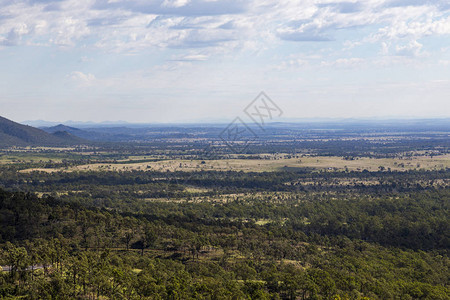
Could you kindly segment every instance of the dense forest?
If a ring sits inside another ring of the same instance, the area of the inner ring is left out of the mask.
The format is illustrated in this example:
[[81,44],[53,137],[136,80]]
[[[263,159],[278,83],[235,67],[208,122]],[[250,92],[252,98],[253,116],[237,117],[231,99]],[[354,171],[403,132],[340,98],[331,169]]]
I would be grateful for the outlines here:
[[[5,168],[2,186],[27,192],[0,192],[0,240],[2,247],[0,262],[6,269],[2,274],[0,295],[6,299],[19,295],[32,299],[108,298],[113,299],[410,299],[450,299],[448,251],[450,242],[448,187],[436,183],[448,178],[448,171],[383,172],[282,172],[278,173],[204,172],[166,176],[158,172],[91,172],[50,174],[39,172],[9,174]],[[341,178],[358,178],[364,181],[376,180],[377,184],[342,184]],[[206,189],[201,192],[190,192],[186,186]],[[147,201],[147,196],[160,197],[158,201]],[[141,190],[150,193],[143,198]],[[84,192],[58,193],[73,190]]]

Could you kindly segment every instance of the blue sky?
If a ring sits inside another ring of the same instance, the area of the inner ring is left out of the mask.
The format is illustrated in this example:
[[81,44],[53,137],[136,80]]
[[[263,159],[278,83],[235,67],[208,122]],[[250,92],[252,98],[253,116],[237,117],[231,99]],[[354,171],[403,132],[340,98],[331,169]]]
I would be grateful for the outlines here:
[[1,115],[18,121],[42,119],[50,121],[87,121],[124,120],[131,122],[178,122],[228,120],[238,116],[260,91],[265,91],[284,112],[283,118],[450,117],[450,3],[446,0],[427,1],[405,0],[328,1],[322,0],[93,0],[0,0],[0,95]]

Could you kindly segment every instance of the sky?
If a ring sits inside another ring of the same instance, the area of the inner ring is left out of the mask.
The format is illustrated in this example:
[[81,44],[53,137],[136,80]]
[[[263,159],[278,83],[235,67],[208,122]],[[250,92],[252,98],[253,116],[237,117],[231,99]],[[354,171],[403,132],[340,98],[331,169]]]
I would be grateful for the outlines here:
[[419,118],[450,117],[450,0],[366,0],[362,1],[284,0],[0,0],[0,115],[17,121],[32,120],[63,121],[126,121],[136,123],[170,123],[229,120],[242,115],[244,108],[263,90],[283,112],[280,120],[304,118]]

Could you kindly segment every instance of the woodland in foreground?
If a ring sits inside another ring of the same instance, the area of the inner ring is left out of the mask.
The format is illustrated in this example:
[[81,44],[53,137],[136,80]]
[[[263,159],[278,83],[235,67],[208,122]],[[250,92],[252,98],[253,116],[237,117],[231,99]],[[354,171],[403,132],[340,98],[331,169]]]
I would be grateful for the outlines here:
[[[207,188],[203,193],[189,194],[180,182],[153,172],[95,173],[49,174],[38,172],[0,179],[3,186],[21,188],[27,192],[0,191],[0,241],[2,246],[0,264],[6,267],[0,278],[0,296],[6,300],[21,296],[27,299],[425,299],[449,299],[449,265],[450,229],[448,215],[450,193],[447,186],[434,184],[449,176],[449,171],[437,171],[350,173],[334,172],[320,173],[304,171],[256,174],[220,172],[189,175],[186,185]],[[333,177],[377,178],[378,184],[374,185],[333,183]],[[154,194],[164,193],[158,202],[140,199],[142,189]],[[59,194],[55,192],[74,189],[75,185],[86,192]],[[33,192],[43,190],[48,192],[40,197]],[[298,184],[280,184],[294,179]],[[318,184],[307,184],[312,177]],[[226,200],[221,195],[236,195]]]

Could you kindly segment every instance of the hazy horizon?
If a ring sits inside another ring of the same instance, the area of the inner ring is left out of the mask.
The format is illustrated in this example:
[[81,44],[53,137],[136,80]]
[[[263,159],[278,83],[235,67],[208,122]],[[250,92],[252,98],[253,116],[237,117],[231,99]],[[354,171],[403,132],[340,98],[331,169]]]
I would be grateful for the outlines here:
[[[58,121],[36,120],[32,120],[16,121],[19,123],[36,127],[50,127],[59,125],[88,127],[89,126],[112,126],[119,125],[128,126],[163,125],[167,126],[174,125],[219,125],[221,126],[226,125],[234,120],[221,119],[223,120],[202,120],[187,122],[150,122],[146,123],[142,122],[130,122],[123,120],[107,120],[95,122],[93,121],[80,121],[74,120]],[[436,121],[446,121],[450,122],[450,117],[420,118],[411,117],[397,118],[392,118],[375,117],[371,118],[291,118],[280,118],[276,120],[266,122],[267,125],[284,124],[292,124],[337,123],[354,123],[375,122],[379,123],[384,122],[413,122]],[[243,119],[246,124],[250,126],[258,126],[253,124],[251,120]]]
[[[228,118],[208,119],[208,118],[192,120],[185,120],[181,122],[167,121],[151,122],[153,121],[142,122],[130,120],[117,119],[89,120],[84,121],[75,119],[61,120],[54,118],[50,118],[48,119],[34,119],[18,120],[10,119],[16,122],[23,124],[32,123],[36,123],[43,122],[41,123],[64,124],[77,123],[81,124],[85,123],[100,124],[104,123],[121,124],[121,123],[128,124],[227,124],[235,118]],[[345,121],[406,121],[411,120],[415,121],[422,120],[441,120],[450,119],[450,115],[446,116],[442,115],[443,116],[384,116],[362,117],[355,116],[353,117],[318,117],[290,118],[280,117],[265,121],[268,123],[312,122]]]

